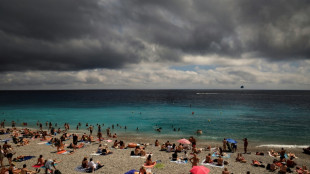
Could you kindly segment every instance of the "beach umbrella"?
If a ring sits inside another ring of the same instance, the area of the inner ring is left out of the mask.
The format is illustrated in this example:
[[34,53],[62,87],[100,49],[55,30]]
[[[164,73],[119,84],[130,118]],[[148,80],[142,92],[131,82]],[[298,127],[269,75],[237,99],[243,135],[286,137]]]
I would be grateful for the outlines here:
[[191,144],[191,142],[189,140],[185,139],[181,139],[176,142],[178,142],[182,144]]
[[209,169],[203,166],[195,166],[189,171],[193,174],[207,174],[211,171]]
[[135,172],[140,172],[137,170],[133,170],[135,169],[131,170],[125,173],[126,174],[135,174]]
[[233,143],[238,144],[236,143],[238,142],[233,139],[227,139],[228,144],[229,143]]

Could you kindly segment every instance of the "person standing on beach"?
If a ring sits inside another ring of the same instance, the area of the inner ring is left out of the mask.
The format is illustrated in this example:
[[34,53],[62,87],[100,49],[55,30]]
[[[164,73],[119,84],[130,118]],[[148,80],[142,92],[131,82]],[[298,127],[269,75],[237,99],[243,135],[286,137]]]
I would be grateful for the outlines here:
[[197,156],[195,153],[193,154],[194,156],[188,160],[192,163],[192,167],[197,166],[199,162],[199,158],[197,158]]
[[223,151],[226,151],[227,142],[226,138],[224,138],[223,143]]
[[89,128],[90,134],[91,136],[93,131],[93,126],[91,124]]
[[247,138],[244,138],[243,142],[244,140],[244,153],[246,154],[247,153],[247,149],[248,143]]
[[73,151],[75,151],[77,144],[78,140],[78,136],[75,134],[73,134]]

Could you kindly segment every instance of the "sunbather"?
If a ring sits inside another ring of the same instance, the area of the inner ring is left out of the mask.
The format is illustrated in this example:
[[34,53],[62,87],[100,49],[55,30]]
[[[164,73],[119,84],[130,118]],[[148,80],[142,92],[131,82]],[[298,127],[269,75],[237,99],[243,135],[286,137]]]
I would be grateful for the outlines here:
[[238,153],[236,160],[236,161],[244,163],[246,163],[246,161],[244,157],[243,157],[241,153]]
[[82,161],[82,167],[84,168],[88,168],[88,162],[87,157],[84,157]]
[[136,156],[140,156],[141,155],[140,151],[140,147],[138,146],[137,145],[134,151],[134,153]]
[[151,156],[150,154],[147,158],[146,162],[146,166],[154,165],[155,163],[156,162],[152,162]]
[[205,161],[203,162],[206,163],[212,163],[213,161],[211,158],[211,154],[209,153],[206,157]]
[[286,174],[287,170],[287,164],[286,166],[285,164],[281,166],[280,169],[279,174]]
[[230,173],[226,167],[225,167],[223,172],[222,170],[222,174],[230,174]]
[[37,161],[37,164],[35,165],[44,165],[44,160],[43,155],[40,155]]
[[36,172],[38,171],[32,171],[26,168],[27,166],[28,165],[24,164],[22,169],[21,170],[21,174],[34,174],[39,172],[40,171]]

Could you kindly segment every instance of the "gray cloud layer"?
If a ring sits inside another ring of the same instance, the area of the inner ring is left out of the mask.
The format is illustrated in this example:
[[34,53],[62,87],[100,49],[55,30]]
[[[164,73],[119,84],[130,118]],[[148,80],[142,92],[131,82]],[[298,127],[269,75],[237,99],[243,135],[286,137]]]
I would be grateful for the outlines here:
[[142,0],[132,0],[120,1],[116,0],[96,1],[69,0],[49,1],[29,0],[24,2],[14,1],[0,1],[0,71],[54,70],[67,71],[99,68],[118,69],[130,64],[137,64],[141,62],[180,62],[184,55],[215,55],[228,57],[234,59],[252,57],[258,57],[274,61],[282,60],[291,61],[298,59],[310,59],[310,1],[305,0],[295,1],[274,1],[264,0],[258,1],[238,0],[234,1],[178,0],[158,0],[154,1]]

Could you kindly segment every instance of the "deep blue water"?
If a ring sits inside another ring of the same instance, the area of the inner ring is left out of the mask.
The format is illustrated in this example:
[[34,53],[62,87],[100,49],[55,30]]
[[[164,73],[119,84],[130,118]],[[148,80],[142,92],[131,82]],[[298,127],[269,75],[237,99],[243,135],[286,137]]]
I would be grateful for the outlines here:
[[[117,123],[123,126],[127,126],[126,133],[145,134],[153,134],[154,137],[163,136],[187,137],[194,134],[195,130],[199,129],[203,130],[204,134],[198,138],[209,140],[220,140],[224,138],[233,138],[239,140],[246,137],[251,141],[255,141],[260,143],[310,145],[310,91],[242,90],[66,90],[64,91],[0,91],[0,121],[5,119],[8,127],[11,121],[16,120],[19,126],[23,122],[27,122],[29,126],[35,127],[38,120],[41,122],[51,121],[53,123],[57,122],[61,129],[65,122],[70,123],[72,129],[76,128],[77,123],[81,122],[83,126],[79,129],[85,129],[85,123],[96,125],[97,123],[104,124],[103,130],[114,123],[115,127]],[[121,133],[125,133],[125,129],[116,128],[113,132]],[[154,131],[155,126],[162,127],[162,132],[160,133]],[[172,125],[176,129],[180,128],[180,131],[173,131]],[[139,127],[139,132],[136,131],[136,127]]]

